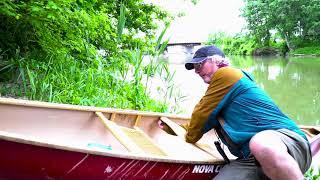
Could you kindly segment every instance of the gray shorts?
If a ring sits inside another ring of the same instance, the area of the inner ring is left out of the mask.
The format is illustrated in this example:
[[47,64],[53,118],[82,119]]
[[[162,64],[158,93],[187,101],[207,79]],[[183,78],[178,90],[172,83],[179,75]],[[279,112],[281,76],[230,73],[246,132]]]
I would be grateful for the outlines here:
[[[280,129],[278,130],[267,130],[271,131],[277,135],[287,147],[289,154],[295,159],[299,166],[302,173],[306,172],[310,166],[312,159],[309,143],[302,137],[298,134],[292,131],[285,129]],[[238,159],[230,162],[230,164],[225,165],[220,171],[218,175],[213,179],[218,180],[226,180],[230,179],[245,180],[268,179],[264,174],[261,167],[257,166],[255,159],[252,155],[248,159]]]

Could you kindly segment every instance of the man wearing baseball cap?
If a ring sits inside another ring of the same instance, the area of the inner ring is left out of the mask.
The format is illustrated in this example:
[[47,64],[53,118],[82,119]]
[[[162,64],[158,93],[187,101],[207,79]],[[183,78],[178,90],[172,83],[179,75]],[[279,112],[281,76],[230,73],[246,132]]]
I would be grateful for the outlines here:
[[[183,125],[187,132],[185,138],[188,143],[196,143],[205,133],[214,128],[219,137],[219,141],[215,142],[216,147],[227,163],[220,171],[215,179],[292,179],[296,180],[304,178],[303,174],[307,171],[311,163],[310,145],[305,135],[299,128],[294,121],[284,114],[264,91],[256,85],[252,76],[244,71],[229,66],[229,62],[222,51],[214,46],[204,46],[196,51],[192,60],[184,64],[187,70],[193,70],[209,85],[205,94],[195,107],[193,111],[190,123]],[[239,158],[230,162],[220,147],[220,143],[224,143],[233,155]]]

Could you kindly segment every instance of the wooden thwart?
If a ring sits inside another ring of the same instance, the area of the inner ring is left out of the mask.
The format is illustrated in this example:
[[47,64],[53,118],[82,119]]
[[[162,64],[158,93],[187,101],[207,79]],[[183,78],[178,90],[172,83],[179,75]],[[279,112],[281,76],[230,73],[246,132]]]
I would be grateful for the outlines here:
[[[182,127],[168,118],[166,117],[161,117],[160,119],[170,127],[177,135],[178,136],[184,139],[185,138],[186,130]],[[205,152],[211,156],[213,156],[215,158],[219,159],[220,157],[212,153],[213,149],[207,144],[204,144],[196,142],[193,145]]]
[[134,129],[123,127],[121,127],[121,128],[126,135],[140,148],[146,153],[149,154],[161,156],[166,156],[166,154],[161,148],[156,145],[150,137],[146,135],[143,131],[136,127]]
[[177,136],[182,137],[184,138],[186,133],[186,130],[182,127],[168,118],[166,117],[161,117],[160,119],[170,127],[174,132],[175,134],[176,132]]
[[127,148],[130,152],[143,153],[143,152],[136,144],[132,142],[122,130],[117,124],[109,120],[100,112],[96,112],[96,114],[104,124],[110,131],[119,142]]
[[166,156],[166,153],[152,141],[152,139],[146,135],[143,131],[137,128],[133,129],[124,127],[118,125],[112,121],[108,120],[101,112],[96,112],[96,114],[104,124],[110,131],[117,140],[131,152],[141,154],[145,154],[143,153],[154,155],[162,156]]

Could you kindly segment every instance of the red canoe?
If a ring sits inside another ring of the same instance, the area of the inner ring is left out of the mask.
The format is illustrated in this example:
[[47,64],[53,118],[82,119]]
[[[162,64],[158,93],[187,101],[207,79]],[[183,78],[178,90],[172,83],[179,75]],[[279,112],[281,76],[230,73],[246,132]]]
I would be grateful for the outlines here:
[[[170,124],[188,122],[188,118],[165,114],[91,107],[79,106],[0,98],[0,177],[7,179],[212,179],[223,165],[223,161],[220,155],[212,146],[215,137],[214,132],[207,133],[197,144],[188,144],[182,138],[168,134],[158,127],[159,118]],[[310,137],[318,134],[317,127],[303,127]],[[230,159],[235,158],[227,152]]]

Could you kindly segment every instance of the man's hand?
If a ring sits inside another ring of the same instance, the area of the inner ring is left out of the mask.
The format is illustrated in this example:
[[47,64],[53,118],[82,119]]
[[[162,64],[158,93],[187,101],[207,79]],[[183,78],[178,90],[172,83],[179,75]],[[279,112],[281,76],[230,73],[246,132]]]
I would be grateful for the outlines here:
[[169,134],[177,136],[175,135],[177,135],[167,124],[160,120],[158,122],[158,127],[163,130]]

